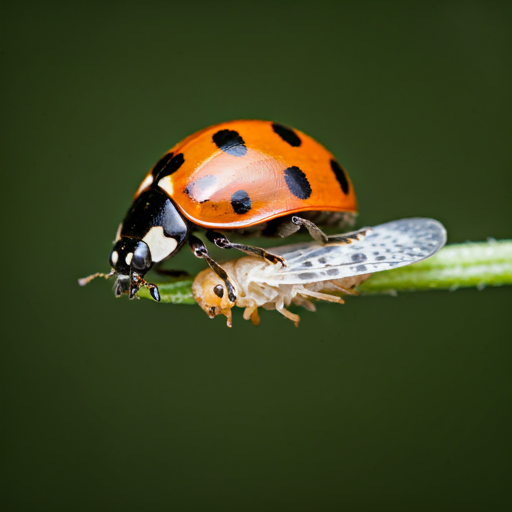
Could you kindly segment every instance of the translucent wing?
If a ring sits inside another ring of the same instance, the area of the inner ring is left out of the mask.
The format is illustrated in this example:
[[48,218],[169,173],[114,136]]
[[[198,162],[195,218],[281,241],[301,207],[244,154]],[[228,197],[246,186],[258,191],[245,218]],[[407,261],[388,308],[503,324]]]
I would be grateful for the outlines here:
[[299,244],[267,250],[270,252],[282,255],[286,259],[287,267],[282,267],[271,265],[255,270],[255,274],[251,274],[252,279],[269,284],[295,284],[324,281],[382,271],[415,263],[431,256],[444,246],[446,239],[446,231],[443,225],[436,220],[425,218],[411,218],[386,223],[370,228],[361,240],[350,243],[331,243],[324,246],[317,243]]

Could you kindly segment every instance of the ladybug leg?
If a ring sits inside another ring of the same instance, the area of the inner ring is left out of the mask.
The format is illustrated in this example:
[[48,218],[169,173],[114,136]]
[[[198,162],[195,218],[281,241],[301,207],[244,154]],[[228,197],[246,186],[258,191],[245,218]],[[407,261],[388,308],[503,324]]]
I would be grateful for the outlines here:
[[340,235],[328,236],[329,243],[335,242],[337,243],[350,244],[354,242],[362,240],[366,235],[371,233],[371,228],[362,228],[362,229]]
[[283,217],[272,220],[268,222],[266,227],[263,229],[261,234],[266,237],[276,237],[285,238],[299,231],[301,226],[299,226],[291,222],[291,217],[292,216],[288,215]]
[[280,263],[284,265],[284,258],[270,253],[261,248],[237,243],[231,243],[223,234],[209,230],[205,233],[208,240],[218,247],[224,249],[235,249],[252,256],[256,256],[266,260],[271,263],[275,264]]
[[323,245],[327,244],[329,242],[329,238],[317,225],[310,221],[296,216],[292,216],[291,221],[294,224],[300,226],[298,227],[304,226],[309,232],[312,238]]
[[196,257],[205,259],[210,267],[217,276],[224,281],[228,293],[228,297],[231,302],[236,302],[236,294],[235,289],[230,280],[225,270],[212,258],[211,258],[205,245],[201,240],[193,235],[189,235],[189,243],[193,252]]
[[366,228],[341,235],[328,236],[315,224],[307,219],[303,219],[294,215],[291,220],[291,222],[297,225],[306,227],[313,239],[324,245],[328,243],[334,243],[350,244],[353,242],[358,241],[365,237],[369,233],[371,232],[371,228]]

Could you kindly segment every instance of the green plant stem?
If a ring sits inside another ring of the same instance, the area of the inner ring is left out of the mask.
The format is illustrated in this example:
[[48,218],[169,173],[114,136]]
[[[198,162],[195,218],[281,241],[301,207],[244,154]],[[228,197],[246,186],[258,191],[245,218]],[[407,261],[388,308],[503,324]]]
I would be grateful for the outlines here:
[[[452,290],[464,287],[476,287],[480,289],[486,286],[512,285],[512,240],[457,244],[445,247],[436,256],[415,264],[393,270],[379,272],[371,276],[358,290],[363,294],[388,294],[400,291],[416,291],[436,289]],[[191,291],[192,279],[167,283],[157,283],[159,288],[162,302],[178,304],[195,304]],[[141,297],[150,298],[149,292],[144,288],[140,293]]]
[[463,287],[475,287],[496,286],[512,284],[512,241],[492,241],[481,243],[469,243],[447,246],[431,258],[412,265],[393,270],[376,273],[359,288],[362,293],[392,293],[398,291],[412,291],[436,289],[447,289],[451,290]]
[[[188,279],[184,280],[164,283],[156,283],[158,286],[162,303],[183,304],[195,304],[195,301],[192,295],[192,279]],[[152,299],[147,289],[144,288],[140,290],[139,295],[144,298]]]

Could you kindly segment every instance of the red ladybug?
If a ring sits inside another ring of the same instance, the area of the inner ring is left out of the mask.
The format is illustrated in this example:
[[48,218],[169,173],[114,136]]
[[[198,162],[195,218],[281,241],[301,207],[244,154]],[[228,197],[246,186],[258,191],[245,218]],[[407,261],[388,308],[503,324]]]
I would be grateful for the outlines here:
[[[141,286],[147,286],[155,300],[160,300],[157,286],[144,280],[144,276],[150,269],[173,256],[188,242],[197,257],[204,258],[215,273],[225,282],[229,298],[233,303],[236,299],[235,291],[222,267],[210,257],[204,243],[191,233],[206,229],[206,238],[219,247],[227,249],[234,248],[278,264],[283,259],[256,247],[230,242],[223,233],[262,234],[266,236],[288,236],[304,225],[316,240],[326,243],[328,238],[316,225],[333,225],[348,221],[357,210],[355,194],[346,171],[325,148],[306,134],[277,123],[255,120],[242,120],[218,124],[194,133],[170,149],[154,166],[139,186],[127,215],[119,227],[114,247],[110,255],[111,273],[95,274],[79,281],[83,285],[98,276],[109,277],[117,273],[116,297],[127,292],[132,299]],[[177,274],[172,271],[162,271],[167,274]]]

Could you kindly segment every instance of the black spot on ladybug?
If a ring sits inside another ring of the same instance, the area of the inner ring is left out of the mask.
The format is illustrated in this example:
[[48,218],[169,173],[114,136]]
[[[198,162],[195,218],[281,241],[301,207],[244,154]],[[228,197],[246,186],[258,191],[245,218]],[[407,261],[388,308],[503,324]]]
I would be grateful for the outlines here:
[[345,171],[337,161],[331,158],[330,164],[333,171],[344,193],[348,195],[349,189],[349,183]]
[[163,170],[168,164],[172,158],[173,157],[173,153],[172,152],[164,155],[155,165],[152,170],[152,175],[155,179]]
[[213,175],[206,175],[188,184],[185,189],[185,193],[193,200],[199,203],[203,203],[209,200],[212,192],[212,187],[217,183],[217,177]]
[[294,131],[290,128],[280,124],[272,123],[272,127],[275,133],[281,137],[285,142],[294,147],[299,147],[302,141]]
[[358,253],[350,255],[353,262],[357,263],[361,262],[366,261],[367,257],[365,254],[359,253]]
[[231,199],[231,203],[234,211],[238,214],[244,214],[250,211],[252,204],[251,200],[246,191],[242,190],[238,190],[232,195]]
[[358,265],[356,268],[357,271],[366,272],[367,270],[367,269],[366,265]]
[[328,270],[327,269],[327,274],[332,276],[333,275],[337,275],[339,272],[339,270],[335,268],[333,268]]
[[316,274],[312,272],[304,272],[299,274],[299,278],[303,280],[310,280],[315,278],[316,276]]
[[182,153],[179,153],[171,158],[161,169],[157,176],[155,174],[155,182],[159,181],[162,178],[170,175],[177,171],[184,163],[184,157]]
[[312,267],[313,265],[311,261],[304,261],[302,264],[302,266],[307,267]]
[[226,153],[236,157],[242,157],[247,153],[247,149],[244,141],[238,132],[233,130],[229,130],[225,129],[217,132],[213,135],[212,139],[219,149]]
[[318,261],[323,264],[325,264],[327,260],[326,259],[325,257],[320,257]]
[[291,193],[295,196],[300,199],[307,199],[310,197],[312,190],[308,180],[306,176],[302,170],[296,166],[292,166],[284,170],[285,181]]

